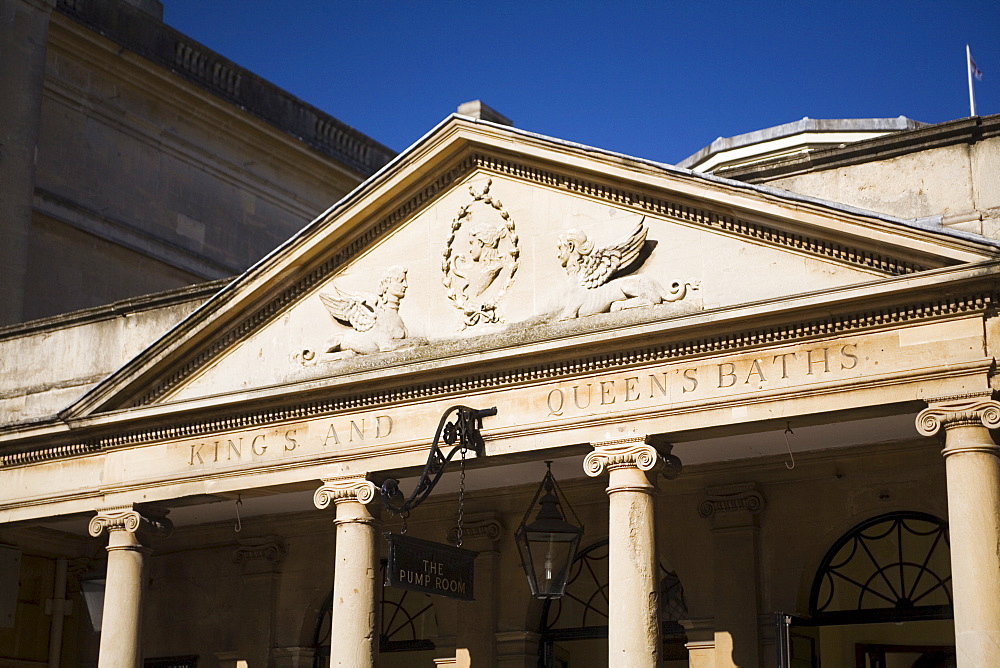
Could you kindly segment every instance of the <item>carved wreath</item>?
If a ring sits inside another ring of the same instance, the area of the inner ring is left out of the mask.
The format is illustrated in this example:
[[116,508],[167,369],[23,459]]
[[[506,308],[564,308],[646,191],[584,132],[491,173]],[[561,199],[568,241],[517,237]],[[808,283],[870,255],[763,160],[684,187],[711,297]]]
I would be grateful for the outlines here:
[[[518,239],[512,219],[499,200],[489,193],[493,179],[488,179],[481,192],[477,192],[473,186],[468,187],[473,200],[461,207],[452,222],[450,233],[443,256],[443,282],[448,298],[463,315],[463,327],[503,322],[503,318],[498,309],[498,304],[512,284],[518,267],[519,252]],[[488,223],[472,224],[473,206],[477,203],[491,208],[499,215],[500,221],[492,226]],[[467,242],[470,248],[463,249]]]

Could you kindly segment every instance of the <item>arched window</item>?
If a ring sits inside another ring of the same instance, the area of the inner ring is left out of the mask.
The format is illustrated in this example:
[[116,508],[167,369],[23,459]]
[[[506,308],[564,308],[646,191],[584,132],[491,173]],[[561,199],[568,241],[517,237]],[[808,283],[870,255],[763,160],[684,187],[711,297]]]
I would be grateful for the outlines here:
[[931,515],[913,512],[896,512],[875,517],[859,524],[837,541],[826,555],[815,577],[810,598],[810,614],[815,621],[824,624],[850,624],[913,620],[948,619],[952,617],[951,575],[948,530],[945,522]]
[[[427,594],[390,587],[383,587],[380,611],[379,653],[436,649],[432,639],[438,635],[436,619],[432,599]],[[315,655],[314,664],[316,668],[326,668],[329,664],[331,633],[332,591],[320,613],[314,639]],[[380,579],[384,581],[385,561],[380,566]]]

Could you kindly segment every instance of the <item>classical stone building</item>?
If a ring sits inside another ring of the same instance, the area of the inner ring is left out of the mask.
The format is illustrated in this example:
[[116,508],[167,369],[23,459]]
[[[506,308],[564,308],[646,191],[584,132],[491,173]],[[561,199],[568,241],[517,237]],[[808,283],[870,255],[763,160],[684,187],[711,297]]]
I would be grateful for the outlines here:
[[[1000,467],[990,430],[1000,425],[994,387],[1000,242],[988,236],[1000,202],[996,188],[1000,116],[901,130],[857,142],[727,165],[727,178],[582,147],[473,117],[454,115],[230,284],[158,295],[3,330],[0,444],[0,659],[10,665],[99,665],[202,666],[571,666],[946,666],[1000,666],[995,640],[1000,634]],[[514,538],[547,467],[551,460],[564,515],[585,528],[563,599],[533,599]],[[457,539],[475,553],[472,602],[383,585],[384,532],[443,543]],[[403,519],[379,493],[386,479],[413,493],[443,415],[456,404],[481,410],[482,448],[454,458],[427,500]],[[104,595],[99,634],[81,589]]]
[[392,158],[395,153],[325,113],[306,104],[164,24],[159,0],[2,0],[0,10],[0,185],[0,327],[214,279],[230,278],[250,266]]

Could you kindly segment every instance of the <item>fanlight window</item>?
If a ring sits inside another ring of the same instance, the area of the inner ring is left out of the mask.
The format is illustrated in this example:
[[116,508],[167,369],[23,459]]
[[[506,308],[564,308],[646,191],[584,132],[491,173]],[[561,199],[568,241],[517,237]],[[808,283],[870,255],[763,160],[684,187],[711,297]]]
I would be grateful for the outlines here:
[[863,623],[868,622],[950,618],[952,614],[951,573],[947,525],[936,517],[921,513],[899,512],[879,516],[861,523],[836,542],[824,559],[815,578],[810,599],[810,615],[827,623]]
[[381,615],[380,651],[403,651],[421,649],[434,649],[435,645],[430,639],[438,635],[435,614],[430,596],[417,592],[388,587],[384,587],[383,592]]

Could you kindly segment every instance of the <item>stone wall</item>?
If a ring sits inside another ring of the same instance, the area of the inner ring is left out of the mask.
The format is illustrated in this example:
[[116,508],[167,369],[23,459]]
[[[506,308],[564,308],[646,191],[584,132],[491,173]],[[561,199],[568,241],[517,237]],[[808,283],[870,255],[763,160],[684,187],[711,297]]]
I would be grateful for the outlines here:
[[155,16],[117,0],[32,2],[17,0],[6,10],[26,19],[6,22],[0,37],[14,45],[34,44],[22,60],[35,65],[16,76],[5,74],[0,89],[16,91],[0,100],[0,115],[14,119],[17,132],[5,134],[6,153],[0,166],[12,187],[0,203],[5,248],[0,265],[0,326],[238,274],[279,245],[392,158],[394,152],[163,24]]
[[225,283],[217,282],[112,304],[107,306],[0,329],[0,424],[9,425],[51,417],[77,399],[98,382],[119,368],[191,312]]

